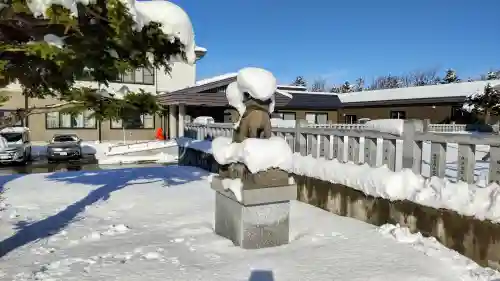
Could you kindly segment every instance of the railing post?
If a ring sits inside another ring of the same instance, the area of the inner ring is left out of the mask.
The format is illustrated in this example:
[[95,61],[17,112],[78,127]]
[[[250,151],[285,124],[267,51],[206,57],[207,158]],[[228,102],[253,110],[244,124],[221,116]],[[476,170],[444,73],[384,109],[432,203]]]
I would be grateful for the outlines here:
[[415,133],[422,133],[424,129],[424,122],[421,120],[413,119],[411,120],[405,120],[404,124],[403,133],[402,140],[403,138],[403,145],[402,168],[405,169],[410,169],[416,174],[421,174],[422,158],[422,141],[415,141]]
[[490,157],[489,174],[489,178],[488,182],[490,183],[494,182],[499,183],[500,181],[500,146],[490,146]]
[[368,164],[369,166],[374,168],[377,167],[377,138],[367,137],[365,137],[364,144],[364,158],[363,162]]
[[359,152],[360,138],[358,137],[348,137],[348,161],[352,161],[354,164],[358,164],[359,162]]
[[475,159],[475,154],[476,146],[467,144],[458,144],[458,163],[457,180],[469,183],[470,184],[474,183],[474,171],[476,162]]
[[391,171],[395,171],[396,163],[396,140],[394,139],[383,139],[383,143],[382,148],[383,146],[382,159],[382,163],[388,167]]
[[320,136],[321,140],[321,149],[320,156],[324,157],[326,159],[331,159],[330,156],[331,155],[330,148],[330,137],[327,135],[322,135]]
[[431,150],[430,173],[430,177],[434,176],[439,178],[443,178],[445,177],[446,167],[446,151],[447,143],[443,143],[431,142]]
[[423,127],[422,131],[424,132],[428,132],[429,130],[430,123],[430,119],[424,119],[423,122]]

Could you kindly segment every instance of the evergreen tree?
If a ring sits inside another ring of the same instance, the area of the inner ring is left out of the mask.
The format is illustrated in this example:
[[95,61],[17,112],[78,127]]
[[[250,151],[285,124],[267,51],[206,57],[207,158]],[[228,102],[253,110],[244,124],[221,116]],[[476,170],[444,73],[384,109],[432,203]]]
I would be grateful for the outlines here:
[[297,76],[293,83],[290,85],[296,86],[300,86],[307,87],[307,83],[306,80],[302,77],[304,76]]
[[446,72],[445,76],[443,80],[443,82],[444,84],[455,83],[460,81],[457,75],[455,70],[451,69],[448,69]]
[[484,121],[487,125],[489,123],[491,115],[499,115],[500,111],[500,90],[494,88],[488,83],[485,87],[483,93],[479,93],[470,95],[466,100],[465,104],[465,108],[468,108],[471,112],[485,116],[484,117]]
[[486,79],[489,80],[494,80],[499,79],[499,72],[491,71],[489,72],[488,73]]
[[332,87],[329,92],[332,93],[341,93],[341,86],[332,86]]
[[24,97],[35,98],[53,97],[61,101],[59,104],[38,108],[19,109],[15,114],[0,120],[0,128],[12,125],[32,114],[54,111],[81,111],[85,109],[93,109],[98,120],[123,118],[122,113],[132,109],[139,112],[153,114],[159,110],[155,97],[143,91],[136,93],[126,92],[119,98],[102,92],[95,88],[77,87],[74,82],[85,75],[90,75],[99,85],[108,86],[108,82],[114,80],[121,74],[137,68],[154,68],[163,67],[169,72],[172,59],[188,60],[186,46],[177,35],[164,33],[165,27],[159,22],[149,21],[139,13],[133,3],[119,0],[108,0],[84,1],[55,1],[46,7],[42,5],[51,1],[30,0],[8,0],[8,4],[0,4],[0,88],[15,82],[19,83]]
[[347,81],[341,86],[340,91],[342,93],[347,93],[352,92],[352,85]]

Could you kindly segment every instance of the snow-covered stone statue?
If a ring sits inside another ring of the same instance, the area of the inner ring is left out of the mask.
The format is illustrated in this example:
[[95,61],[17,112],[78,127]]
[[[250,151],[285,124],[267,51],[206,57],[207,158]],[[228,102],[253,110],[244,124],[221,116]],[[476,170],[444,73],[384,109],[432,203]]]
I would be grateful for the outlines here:
[[[229,104],[237,110],[239,115],[232,138],[218,137],[212,141],[212,150],[214,158],[219,164],[219,175],[212,178],[212,186],[216,191],[216,216],[215,232],[230,239],[236,244],[244,248],[259,248],[279,245],[288,243],[288,230],[289,200],[296,199],[296,187],[291,176],[288,172],[291,168],[292,162],[292,152],[287,142],[282,137],[273,137],[270,116],[274,110],[276,93],[285,94],[277,90],[277,82],[272,73],[263,69],[250,67],[240,70],[237,76],[237,80],[228,86],[226,93]],[[266,227],[266,233],[263,232],[262,227]]]

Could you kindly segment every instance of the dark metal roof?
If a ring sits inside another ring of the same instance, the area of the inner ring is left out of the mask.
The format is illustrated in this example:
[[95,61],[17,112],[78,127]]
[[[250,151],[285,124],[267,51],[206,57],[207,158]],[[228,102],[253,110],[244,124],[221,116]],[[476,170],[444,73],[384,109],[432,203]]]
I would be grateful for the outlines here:
[[[164,105],[175,104],[197,105],[204,106],[214,106],[229,107],[224,89],[232,82],[236,80],[235,76],[221,80],[205,84],[187,88],[172,92],[159,95],[158,98],[159,102]],[[340,100],[337,95],[326,95],[306,93],[293,93],[293,98],[291,99],[276,92],[276,108],[283,109],[327,109],[334,110],[342,106]]]

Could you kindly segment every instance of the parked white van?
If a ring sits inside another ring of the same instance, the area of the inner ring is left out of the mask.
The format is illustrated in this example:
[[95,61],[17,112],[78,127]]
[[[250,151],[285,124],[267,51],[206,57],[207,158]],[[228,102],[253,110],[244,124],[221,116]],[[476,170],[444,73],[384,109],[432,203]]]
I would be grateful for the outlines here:
[[30,138],[30,132],[29,128],[23,127],[8,127],[0,130],[0,163],[21,163],[26,164],[31,158],[31,152],[32,150]]

